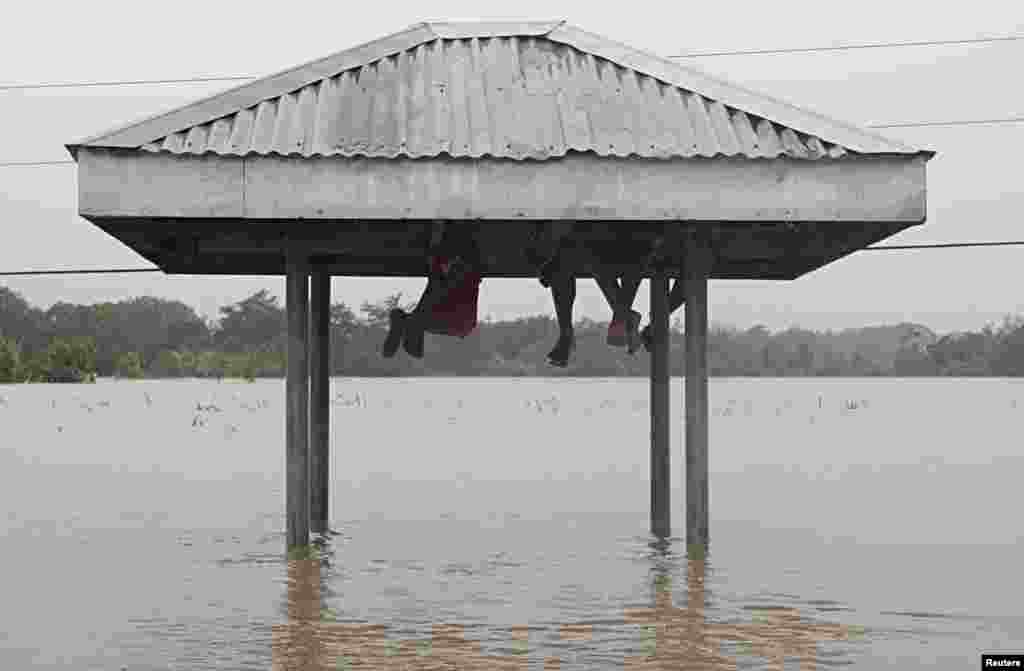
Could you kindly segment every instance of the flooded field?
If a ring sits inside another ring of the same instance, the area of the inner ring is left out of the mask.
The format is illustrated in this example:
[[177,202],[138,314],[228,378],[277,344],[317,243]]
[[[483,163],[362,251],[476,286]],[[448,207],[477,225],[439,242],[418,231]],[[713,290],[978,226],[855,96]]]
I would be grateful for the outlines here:
[[673,540],[662,545],[647,536],[649,425],[647,380],[433,379],[333,379],[332,383],[331,536],[323,540],[320,560],[285,561],[284,551],[284,381],[100,381],[97,385],[0,385],[0,669],[55,669],[545,669],[697,668],[797,668],[798,659],[817,659],[817,667],[976,669],[982,651],[1024,651],[1023,381],[967,379],[711,379],[711,553],[705,561],[686,561],[683,542],[682,380],[673,380]]

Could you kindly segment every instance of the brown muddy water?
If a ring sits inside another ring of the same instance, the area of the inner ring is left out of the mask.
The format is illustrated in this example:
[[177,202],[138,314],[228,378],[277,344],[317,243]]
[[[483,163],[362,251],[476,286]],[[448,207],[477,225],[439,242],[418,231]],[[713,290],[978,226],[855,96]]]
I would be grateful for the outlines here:
[[1024,380],[712,379],[711,384],[711,551],[705,561],[687,561],[683,536],[682,380],[673,380],[673,539],[662,545],[647,536],[649,425],[646,380],[432,379],[400,380],[332,380],[331,536],[323,540],[319,560],[285,560],[283,382],[101,381],[94,385],[0,386],[0,669],[601,669],[978,668],[981,652],[1024,652],[1024,437]]

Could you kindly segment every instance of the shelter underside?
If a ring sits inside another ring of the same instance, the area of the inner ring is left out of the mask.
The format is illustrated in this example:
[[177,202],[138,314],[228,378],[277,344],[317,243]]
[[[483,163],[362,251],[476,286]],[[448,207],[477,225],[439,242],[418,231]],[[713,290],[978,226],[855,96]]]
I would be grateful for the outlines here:
[[[421,277],[427,273],[426,254],[436,222],[412,221],[352,221],[344,220],[289,222],[276,221],[109,218],[88,218],[169,274],[282,275],[286,272],[285,254],[289,249],[304,251],[313,262],[334,276]],[[596,265],[604,272],[633,273],[650,252],[657,237],[668,241],[663,250],[661,266],[670,277],[681,276],[688,240],[698,240],[711,254],[709,274],[710,279],[793,279],[906,228],[901,224],[812,222],[743,224],[585,221],[573,235],[580,249],[578,277],[593,277]],[[537,270],[525,254],[539,223],[513,220],[470,223],[455,221],[446,225],[475,227],[489,278],[535,278]]]

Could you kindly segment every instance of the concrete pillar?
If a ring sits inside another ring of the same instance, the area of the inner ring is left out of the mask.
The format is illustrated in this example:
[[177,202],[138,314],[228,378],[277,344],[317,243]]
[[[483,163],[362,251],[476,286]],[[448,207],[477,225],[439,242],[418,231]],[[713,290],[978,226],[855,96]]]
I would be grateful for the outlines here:
[[685,477],[686,505],[686,536],[689,555],[701,556],[707,549],[709,540],[708,437],[708,391],[707,346],[708,314],[707,307],[708,263],[697,255],[704,250],[698,250],[684,266],[685,308],[685,439],[686,466]]
[[669,419],[670,385],[669,344],[668,279],[664,272],[657,271],[650,277],[650,308],[651,330],[650,387],[651,439],[650,469],[651,487],[651,534],[662,538],[671,536],[670,492],[670,424]]
[[314,267],[311,273],[310,324],[309,338],[310,350],[310,485],[311,489],[310,500],[311,532],[323,534],[329,531],[329,463],[330,421],[330,321],[331,277],[327,271]]
[[286,532],[288,548],[309,544],[310,512],[309,469],[308,449],[309,427],[308,323],[309,317],[308,275],[309,271],[307,258],[291,253],[287,258],[286,303],[288,332],[286,395]]

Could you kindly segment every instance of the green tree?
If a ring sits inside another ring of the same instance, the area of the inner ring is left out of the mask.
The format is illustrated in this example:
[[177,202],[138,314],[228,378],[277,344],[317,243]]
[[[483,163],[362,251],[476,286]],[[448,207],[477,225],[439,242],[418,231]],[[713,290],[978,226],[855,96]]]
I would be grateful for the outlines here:
[[989,329],[978,333],[955,333],[942,337],[928,348],[928,352],[941,374],[952,375],[984,376],[989,374],[991,357],[996,346],[993,332]]
[[43,334],[44,318],[42,311],[29,305],[27,301],[18,293],[6,287],[0,287],[0,337],[5,337],[13,339],[19,343],[23,353],[45,347],[45,338]]
[[12,338],[0,337],[0,384],[7,384],[21,381],[22,370],[20,345]]
[[151,366],[151,370],[155,375],[163,377],[180,377],[183,373],[183,363],[182,356],[178,351],[166,349],[159,352],[154,362]]
[[49,378],[50,370],[49,352],[44,348],[30,354],[24,362],[22,368],[22,378],[27,382],[47,382]]
[[97,344],[96,363],[100,375],[108,375],[114,373],[119,353],[129,351],[138,351],[144,368],[150,369],[160,351],[204,342],[204,334],[209,331],[201,318],[188,306],[180,302],[145,296],[114,303],[108,302],[87,306],[61,302],[54,305],[45,313],[44,330],[48,337],[93,336]]
[[195,358],[195,376],[205,378],[214,377],[219,378],[224,376],[225,370],[225,358],[222,353],[214,351],[204,351],[197,354]]
[[903,347],[896,355],[894,359],[892,372],[896,375],[910,377],[917,376],[934,375],[937,371],[934,363],[925,351],[914,347]]
[[221,317],[214,339],[217,345],[225,351],[238,352],[269,345],[282,347],[286,331],[285,311],[278,303],[278,299],[266,290],[261,290],[246,299],[220,309]]
[[285,373],[285,366],[283,353],[279,351],[267,348],[254,353],[254,376],[259,377],[282,377]]
[[1002,335],[993,357],[991,368],[994,373],[1001,376],[1016,377],[1024,376],[1024,326],[1020,326]]
[[179,352],[182,375],[187,376],[194,376],[196,373],[196,354],[192,351],[187,349]]
[[773,338],[766,343],[762,350],[762,367],[771,375],[780,375],[784,374],[788,367],[789,361],[789,356],[783,343],[777,339]]
[[333,334],[335,332],[344,339],[350,338],[357,332],[360,325],[357,317],[351,308],[342,302],[336,302],[330,306],[330,326]]
[[77,382],[94,380],[96,371],[95,361],[96,355],[96,349],[94,339],[90,337],[79,336],[66,338],[56,338],[52,340],[48,349],[48,358],[49,362],[48,379],[54,382]]
[[143,377],[143,369],[140,355],[136,352],[124,352],[117,356],[115,371],[117,377],[133,379],[137,379]]

